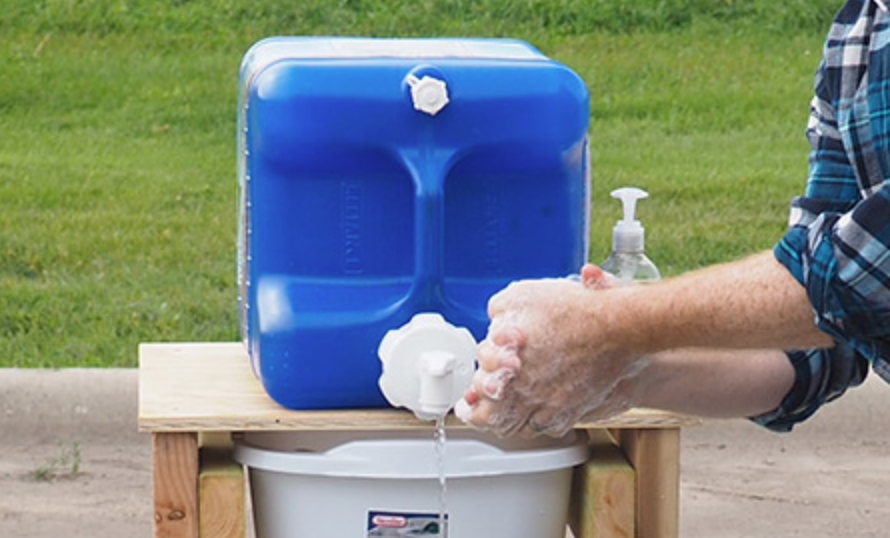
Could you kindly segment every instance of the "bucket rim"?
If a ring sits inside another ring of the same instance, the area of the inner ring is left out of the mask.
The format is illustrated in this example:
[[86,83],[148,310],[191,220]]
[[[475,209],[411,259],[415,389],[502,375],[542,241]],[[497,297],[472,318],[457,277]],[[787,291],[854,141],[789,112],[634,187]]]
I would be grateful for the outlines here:
[[[322,451],[287,451],[259,446],[248,438],[242,437],[235,440],[233,455],[235,460],[251,469],[296,475],[381,479],[438,479],[439,473],[434,440],[430,438],[360,439],[343,443]],[[470,438],[449,439],[446,444],[443,469],[446,479],[516,475],[549,472],[573,467],[586,461],[588,454],[587,436],[582,432],[573,432],[565,438],[554,440],[551,447],[536,447],[531,449],[505,450],[482,440]]]

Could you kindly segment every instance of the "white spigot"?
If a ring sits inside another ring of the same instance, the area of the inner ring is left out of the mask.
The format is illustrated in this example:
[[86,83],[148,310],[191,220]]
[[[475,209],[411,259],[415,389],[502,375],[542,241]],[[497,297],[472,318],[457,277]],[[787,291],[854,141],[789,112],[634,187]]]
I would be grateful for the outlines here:
[[471,383],[475,367],[475,339],[467,329],[453,326],[436,313],[419,313],[408,324],[388,332],[381,341],[377,352],[384,368],[378,384],[386,399],[395,407],[405,407],[413,411],[420,420],[429,421],[448,413]]
[[457,361],[454,355],[446,351],[435,350],[423,353],[418,360],[418,373],[421,384],[419,394],[418,409],[426,416],[432,415],[434,417],[446,414],[455,402],[451,402],[454,383],[453,374]]

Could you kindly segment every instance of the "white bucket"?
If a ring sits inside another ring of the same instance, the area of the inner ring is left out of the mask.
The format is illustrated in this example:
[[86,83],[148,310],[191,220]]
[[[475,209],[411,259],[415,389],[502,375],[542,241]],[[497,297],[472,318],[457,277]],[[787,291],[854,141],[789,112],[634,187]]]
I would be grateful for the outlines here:
[[[439,536],[440,489],[436,448],[432,431],[382,432],[324,432],[250,433],[236,440],[235,459],[248,466],[257,538],[311,537],[316,538],[425,537]],[[502,439],[464,430],[448,432],[443,468],[447,479],[446,515],[449,538],[564,538],[570,493],[572,467],[586,460],[588,453],[586,436],[580,432],[561,439]]]

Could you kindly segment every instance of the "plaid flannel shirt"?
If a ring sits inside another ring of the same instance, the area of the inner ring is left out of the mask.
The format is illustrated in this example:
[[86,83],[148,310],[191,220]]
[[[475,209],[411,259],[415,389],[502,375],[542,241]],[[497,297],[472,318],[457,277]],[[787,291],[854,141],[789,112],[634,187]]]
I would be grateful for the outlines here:
[[847,0],[830,29],[816,77],[807,133],[811,145],[809,175],[804,195],[792,200],[788,231],[775,247],[775,256],[806,289],[818,326],[836,341],[834,348],[789,351],[788,356],[796,372],[795,384],[778,409],[753,420],[776,431],[787,431],[813,414],[820,407],[865,380],[870,362],[876,373],[890,383],[890,181],[890,77],[890,13],[884,0]]
[[809,175],[804,195],[791,201],[789,230],[774,249],[776,257],[806,289],[818,326],[837,342],[832,349],[795,350],[787,353],[796,371],[795,385],[777,410],[753,420],[777,431],[789,431],[793,425],[809,417],[824,403],[840,396],[847,388],[863,382],[870,364],[882,378],[890,383],[890,180],[890,13],[884,0],[848,0],[838,13],[826,39],[822,59],[815,78],[815,90],[807,132],[811,145]]

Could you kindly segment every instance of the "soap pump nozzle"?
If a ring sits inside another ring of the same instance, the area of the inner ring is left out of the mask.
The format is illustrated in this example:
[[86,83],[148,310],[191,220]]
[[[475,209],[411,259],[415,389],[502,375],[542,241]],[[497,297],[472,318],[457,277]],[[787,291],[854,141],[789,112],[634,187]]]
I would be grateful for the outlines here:
[[602,263],[602,269],[614,275],[622,282],[660,280],[661,276],[657,268],[644,253],[644,243],[645,231],[640,221],[634,218],[637,201],[648,197],[648,193],[641,189],[633,187],[624,187],[612,191],[611,196],[622,203],[623,218],[617,221],[613,228],[612,237],[612,251],[607,260]]
[[634,219],[637,201],[648,197],[648,193],[641,189],[633,187],[623,187],[612,191],[610,196],[621,201],[623,210],[623,218],[617,221],[613,229],[613,251],[633,252],[644,251],[644,237],[645,231],[639,220]]

